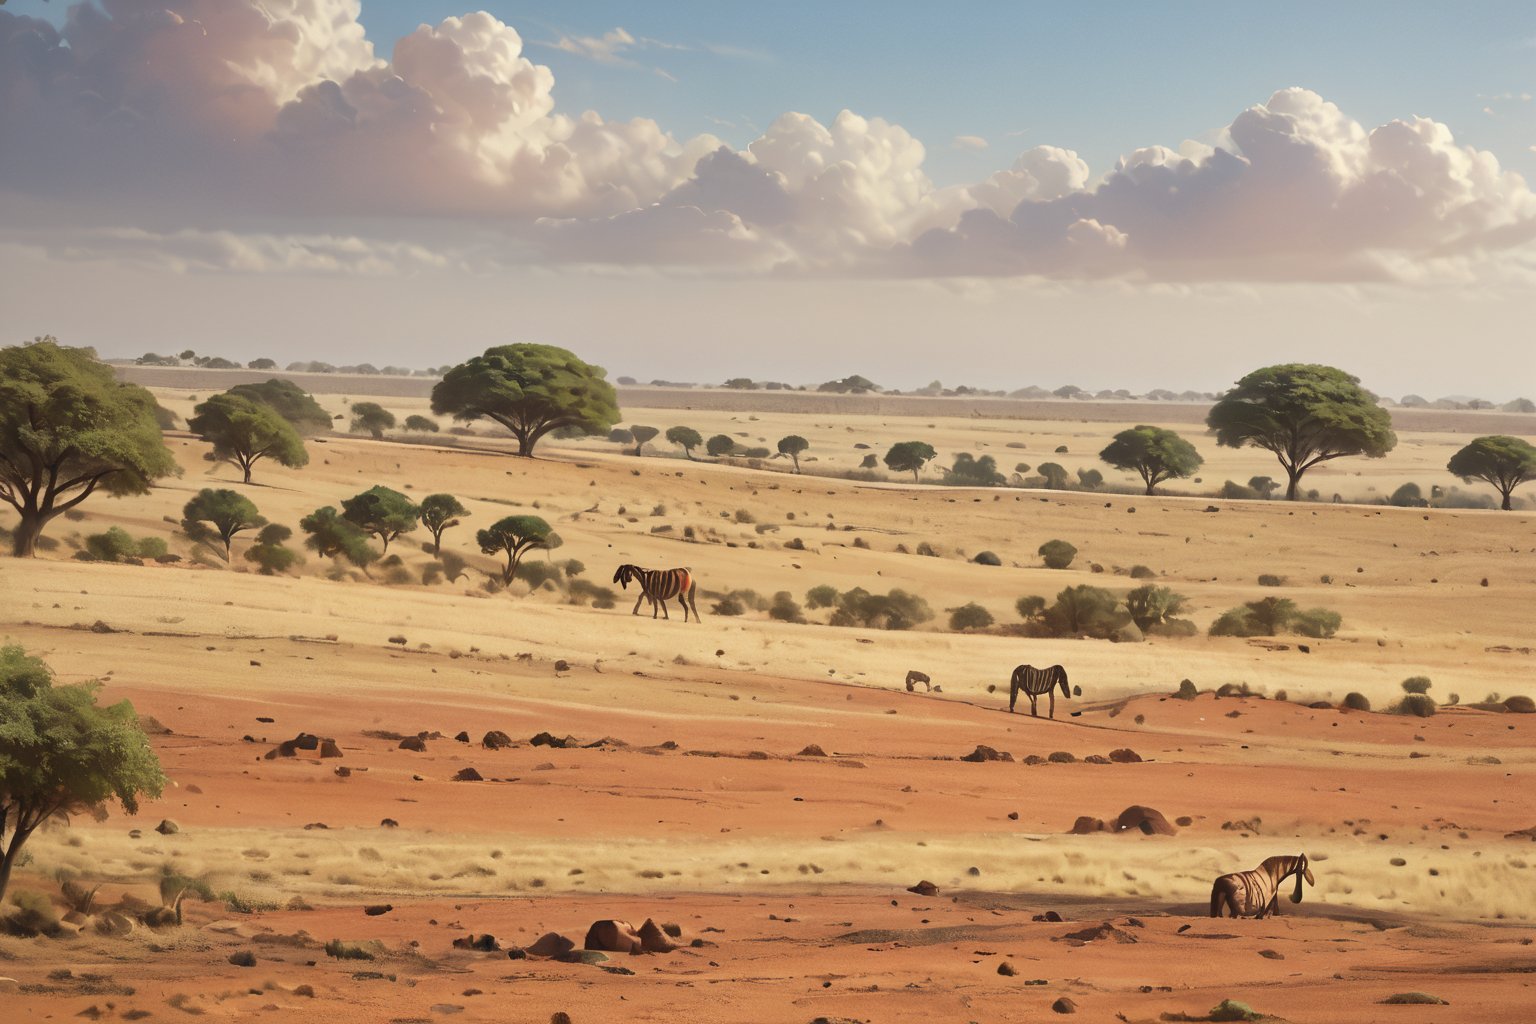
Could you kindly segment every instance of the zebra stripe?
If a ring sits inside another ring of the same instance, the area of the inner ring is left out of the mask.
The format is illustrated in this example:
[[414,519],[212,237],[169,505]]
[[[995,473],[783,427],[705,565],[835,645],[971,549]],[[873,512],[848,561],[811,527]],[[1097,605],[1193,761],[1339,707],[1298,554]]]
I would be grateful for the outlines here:
[[1280,884],[1293,873],[1296,878],[1295,890],[1289,899],[1298,904],[1302,899],[1303,881],[1316,886],[1305,854],[1298,857],[1282,856],[1268,858],[1255,870],[1227,874],[1218,877],[1213,885],[1210,909],[1210,917],[1220,917],[1224,907],[1232,918],[1251,915],[1260,920],[1267,915],[1278,915],[1278,895]]
[[1019,692],[1023,691],[1029,698],[1031,715],[1037,717],[1037,700],[1040,695],[1050,693],[1050,717],[1054,718],[1055,690],[1059,687],[1064,697],[1070,697],[1067,674],[1062,666],[1056,665],[1041,669],[1028,665],[1018,665],[1011,676],[1009,711],[1013,714]]
[[649,599],[653,608],[653,620],[659,610],[664,618],[670,619],[665,602],[675,598],[682,607],[687,621],[690,608],[696,621],[701,621],[696,605],[696,582],[689,568],[678,568],[661,570],[649,569],[625,563],[616,570],[613,581],[626,589],[631,579],[639,585],[640,593],[631,614],[637,614],[641,602]]

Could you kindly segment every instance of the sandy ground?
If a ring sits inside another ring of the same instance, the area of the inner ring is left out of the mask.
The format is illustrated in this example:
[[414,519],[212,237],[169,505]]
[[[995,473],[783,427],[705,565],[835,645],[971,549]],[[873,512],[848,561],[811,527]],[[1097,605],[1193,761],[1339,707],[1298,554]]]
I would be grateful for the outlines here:
[[[1533,693],[1529,600],[1536,582],[1533,514],[875,486],[571,446],[532,462],[458,448],[327,438],[300,472],[260,465],[248,493],[270,519],[285,523],[374,484],[459,494],[473,513],[444,543],[468,558],[474,576],[454,584],[384,583],[310,559],[294,577],[262,577],[197,554],[173,524],[191,493],[238,479],[188,437],[170,439],[186,472],[145,497],[88,503],[84,518],[52,524],[56,546],[34,562],[0,561],[0,634],[47,658],[65,682],[94,678],[169,730],[152,740],[174,785],[135,816],[77,821],[36,838],[13,888],[57,894],[59,876],[103,883],[100,904],[131,895],[152,902],[166,870],[199,880],[220,900],[188,900],[184,927],[117,938],[0,939],[4,1019],[162,1019],[525,1020],[785,1021],[1040,1020],[1066,995],[1088,1021],[1204,1013],[1225,997],[1292,1021],[1527,1021],[1536,999],[1536,903],[1530,840],[1505,835],[1536,825],[1534,716],[1445,707],[1431,719],[1308,708],[1299,702],[1359,691],[1384,708],[1407,675],[1429,675],[1439,699]],[[1137,563],[1189,598],[1200,627],[1234,604],[1272,594],[1339,610],[1345,626],[1332,640],[1157,639],[1140,645],[948,632],[943,609],[976,600],[1008,624],[1016,597],[1085,582],[1128,591]],[[556,592],[487,594],[471,531],[514,511],[544,515],[599,585],[619,562],[692,565],[702,581],[702,625],[568,603]],[[822,584],[919,591],[938,617],[912,633],[874,631],[713,614],[714,591],[792,592]],[[514,948],[555,930],[580,943],[590,922],[609,917],[679,924],[683,949],[583,966],[453,948],[452,939],[487,932]],[[1214,876],[1305,850],[1319,883],[1277,920],[1212,922],[1205,914]],[[955,420],[929,428],[954,450],[1097,451],[1116,428],[1110,424]],[[735,427],[769,439],[800,432],[832,464],[913,424],[758,412]],[[1006,714],[1007,673],[1019,662],[1064,664],[1084,696],[1058,703],[1056,721]],[[118,567],[70,560],[80,537],[112,525],[167,538],[185,563]],[[1430,432],[1382,461],[1340,467],[1365,487],[1431,480],[1458,439]],[[1110,819],[1137,803],[1186,821],[1174,836],[1065,834],[1080,814]],[[262,757],[301,730],[337,740],[342,758]],[[1182,678],[1291,698],[1168,698]],[[1081,549],[1072,569],[1044,570],[1034,549],[1057,536]],[[321,947],[329,939],[382,942],[375,961],[333,960]],[[413,534],[394,544],[412,581],[431,560]],[[1220,453],[1222,478],[1267,471],[1252,453]],[[944,692],[906,694],[906,669],[924,668]],[[1427,991],[1450,1005],[1382,1005],[1407,991]],[[1011,754],[1012,762],[960,762],[980,743]],[[543,731],[581,744],[562,750],[529,742]],[[1083,763],[1128,747],[1141,763]],[[663,411],[635,410],[625,419],[668,427]],[[482,748],[488,730],[506,731],[512,748]],[[425,751],[400,750],[397,737],[423,732]],[[689,424],[712,434],[740,412]],[[981,549],[1000,554],[998,568],[966,561]],[[1287,576],[1279,591],[1257,586],[1260,572]],[[923,878],[939,887],[931,898],[906,891]],[[1022,763],[1061,751],[1077,763]],[[927,540],[939,557],[899,554]]]

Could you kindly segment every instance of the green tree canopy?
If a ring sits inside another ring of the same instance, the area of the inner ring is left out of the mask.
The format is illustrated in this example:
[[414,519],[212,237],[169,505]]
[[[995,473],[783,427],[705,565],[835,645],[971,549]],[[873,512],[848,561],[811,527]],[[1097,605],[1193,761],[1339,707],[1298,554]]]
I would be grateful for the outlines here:
[[410,415],[404,421],[403,428],[410,432],[435,433],[440,432],[440,426],[436,421],[428,417],[420,415]]
[[616,395],[602,368],[584,362],[563,348],[538,344],[514,344],[488,348],[484,354],[449,369],[432,391],[432,412],[465,422],[487,417],[506,427],[518,441],[518,455],[531,457],[537,441],[549,432],[563,426],[582,426],[591,433],[604,434],[619,420]]
[[183,510],[183,524],[194,537],[200,532],[202,523],[210,524],[223,544],[226,563],[231,559],[232,538],[239,532],[264,526],[267,522],[258,512],[256,505],[247,497],[233,490],[205,488],[188,501]]
[[658,428],[644,425],[633,425],[628,429],[636,444],[634,454],[638,456],[642,455],[643,445],[656,437],[659,433]]
[[4,895],[24,844],[43,822],[118,801],[127,813],[137,813],[140,796],[159,797],[167,780],[130,703],[126,701],[104,707],[97,704],[100,682],[55,686],[50,668],[15,645],[0,648],[0,900]]
[[551,526],[540,517],[527,515],[516,515],[503,518],[489,528],[477,531],[476,540],[484,554],[504,554],[507,560],[501,579],[503,586],[509,585],[515,577],[519,562],[527,551],[546,545],[551,537]]
[[1049,569],[1064,569],[1070,566],[1078,551],[1071,543],[1057,539],[1053,539],[1044,543],[1039,547],[1038,552]]
[[384,431],[392,429],[396,426],[396,417],[376,402],[358,402],[351,405],[352,421],[350,427],[352,433],[368,433],[376,440],[382,439]]
[[693,459],[692,450],[703,445],[703,438],[695,429],[685,426],[675,426],[668,429],[666,433],[666,439],[671,443],[681,446],[688,458]]
[[418,525],[419,507],[404,494],[381,485],[376,485],[370,489],[342,502],[343,517],[365,533],[378,537],[381,541],[383,554],[387,554],[389,543],[401,534],[413,531]]
[[331,431],[332,418],[310,394],[289,380],[273,378],[266,381],[240,384],[229,389],[227,393],[267,405],[292,424],[301,437],[307,437]]
[[1237,448],[1248,444],[1274,453],[1288,476],[1287,499],[1296,500],[1300,479],[1309,468],[1323,461],[1357,455],[1376,458],[1385,456],[1397,443],[1388,412],[1378,404],[1375,397],[1359,386],[1359,379],[1335,368],[1316,364],[1285,364],[1261,368],[1245,376],[1210,409],[1206,424],[1216,433],[1218,445]]
[[145,493],[154,480],[180,471],[164,443],[156,417],[156,401],[145,388],[116,381],[110,368],[96,360],[90,350],[64,347],[49,337],[30,344],[0,349],[0,498],[16,510],[21,519],[12,537],[16,557],[34,556],[37,540],[49,520],[75,507],[98,491],[118,496]]
[[260,459],[267,458],[292,469],[307,465],[309,455],[295,426],[268,405],[230,392],[213,396],[197,406],[188,422],[189,429],[213,445],[213,454],[216,459],[231,462],[242,470],[244,483],[250,483],[252,468]]
[[855,374],[845,378],[826,382],[818,386],[818,391],[825,392],[861,394],[880,391],[881,387],[861,375]]
[[1111,636],[1119,624],[1116,612],[1118,601],[1111,591],[1085,584],[1064,589],[1057,596],[1056,602],[1044,614],[1044,619],[1049,628],[1058,635],[1085,635],[1101,637]]
[[1005,476],[997,470],[995,460],[991,455],[983,455],[978,458],[969,453],[960,453],[955,458],[953,465],[948,472],[945,482],[963,486],[998,486],[1005,482]]
[[1492,485],[1501,493],[1503,510],[1511,510],[1511,494],[1517,486],[1536,479],[1536,448],[1522,439],[1505,435],[1490,435],[1477,438],[1456,452],[1447,463],[1447,469],[1467,483],[1480,479]]
[[972,602],[950,610],[949,628],[954,631],[962,631],[974,629],[984,629],[994,624],[994,618],[984,606]]
[[936,456],[935,450],[928,443],[917,441],[894,443],[884,457],[884,463],[893,472],[912,472],[916,483],[921,468]]
[[446,529],[459,525],[462,517],[469,516],[469,512],[454,496],[444,493],[427,495],[420,504],[418,515],[421,524],[427,528],[433,537],[433,549],[435,554],[441,554],[441,535]]
[[1169,588],[1153,584],[1148,584],[1132,590],[1126,595],[1125,604],[1133,622],[1145,633],[1154,627],[1165,623],[1184,609],[1186,599]]
[[247,368],[257,370],[276,370],[278,365],[273,359],[266,357],[262,357],[251,360],[247,364]]
[[1100,453],[1101,460],[1117,469],[1139,473],[1146,487],[1146,495],[1152,495],[1157,485],[1166,479],[1191,477],[1204,462],[1192,444],[1171,430],[1148,425],[1139,425],[1118,433]]
[[273,575],[286,571],[300,560],[300,555],[285,546],[285,542],[291,538],[292,530],[284,525],[269,523],[260,530],[255,543],[245,551],[245,559],[256,564],[263,575]]
[[379,557],[367,543],[367,535],[357,526],[342,516],[333,505],[317,509],[300,520],[300,527],[307,535],[305,545],[325,558],[344,557],[354,564],[364,569]]
[[734,451],[736,444],[733,438],[725,434],[718,434],[709,438],[706,444],[706,450],[709,456],[718,458],[729,455]]
[[803,437],[798,435],[789,435],[780,439],[777,443],[777,451],[782,455],[791,456],[796,474],[800,472],[799,455],[806,451],[810,446],[809,442]]

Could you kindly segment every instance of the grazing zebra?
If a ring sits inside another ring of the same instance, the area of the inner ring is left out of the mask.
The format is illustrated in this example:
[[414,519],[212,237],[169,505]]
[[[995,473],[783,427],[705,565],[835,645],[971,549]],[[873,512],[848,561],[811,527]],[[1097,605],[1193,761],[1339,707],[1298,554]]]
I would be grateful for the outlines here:
[[1016,701],[1021,690],[1028,696],[1032,716],[1037,717],[1037,700],[1040,695],[1050,693],[1049,715],[1054,718],[1055,691],[1058,685],[1065,698],[1071,696],[1066,672],[1062,666],[1054,665],[1045,669],[1038,669],[1028,665],[1019,665],[1013,672],[1010,683],[1010,713],[1014,712]]
[[1216,879],[1212,889],[1210,917],[1220,917],[1224,906],[1232,918],[1251,915],[1260,920],[1269,914],[1278,914],[1278,893],[1281,883],[1294,873],[1296,879],[1295,889],[1290,898],[1294,904],[1302,901],[1303,881],[1315,886],[1315,880],[1304,854],[1298,857],[1280,856],[1266,858],[1256,870],[1225,874]]
[[931,679],[927,674],[917,670],[910,670],[907,674],[905,682],[907,692],[914,692],[916,683],[922,683],[925,687],[925,691],[932,692]]
[[684,610],[686,623],[690,606],[696,621],[701,621],[696,604],[695,594],[697,583],[689,568],[680,568],[661,570],[646,569],[630,564],[625,564],[618,567],[612,580],[626,589],[631,579],[638,583],[640,591],[632,614],[637,614],[641,601],[649,600],[653,607],[653,620],[659,608],[664,618],[670,619],[665,602],[675,597]]

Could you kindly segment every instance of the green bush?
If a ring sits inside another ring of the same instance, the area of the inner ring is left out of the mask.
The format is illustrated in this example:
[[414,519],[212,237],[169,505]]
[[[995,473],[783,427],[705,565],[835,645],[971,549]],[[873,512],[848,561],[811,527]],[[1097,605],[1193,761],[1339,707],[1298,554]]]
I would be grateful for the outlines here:
[[609,609],[615,606],[618,594],[609,587],[599,585],[585,579],[574,579],[569,582],[568,593],[568,600],[574,604],[590,603],[592,607],[599,609]]
[[780,591],[775,594],[768,610],[769,617],[774,620],[793,623],[804,623],[806,620],[801,606],[793,600],[792,595],[787,591]]
[[1437,710],[1436,702],[1425,693],[1408,693],[1392,709],[1393,713],[1424,718],[1433,716]]
[[1245,606],[1227,610],[1215,620],[1209,628],[1208,635],[1217,636],[1249,637],[1262,635],[1263,629],[1254,621],[1249,609]]
[[1057,595],[1056,602],[1044,612],[1043,623],[1053,636],[1085,636],[1103,639],[1109,639],[1130,620],[1129,615],[1117,611],[1119,601],[1109,590],[1085,584],[1066,588]]
[[93,561],[117,562],[135,555],[137,543],[126,531],[114,525],[104,533],[87,536],[85,540],[85,551]]
[[1144,632],[1170,621],[1184,608],[1185,598],[1166,587],[1149,584],[1129,591],[1125,599],[1126,608],[1134,624]]
[[809,608],[815,609],[833,607],[838,603],[838,591],[830,585],[819,585],[808,590],[806,594],[806,603]]
[[259,541],[246,550],[244,558],[255,564],[263,575],[275,575],[287,571],[300,560],[296,552],[280,543],[263,543]]
[[538,589],[547,581],[553,581],[559,584],[562,578],[560,567],[556,564],[540,560],[522,562],[516,567],[515,578],[526,582],[531,589]]
[[1257,579],[1258,585],[1268,587],[1279,587],[1284,585],[1286,581],[1286,577],[1272,574],[1260,574]]
[[840,595],[839,602],[830,619],[833,626],[861,626],[891,630],[905,630],[932,619],[932,611],[922,598],[897,588],[884,595],[870,593],[862,588],[855,588]]
[[1185,700],[1194,700],[1198,695],[1198,689],[1191,679],[1182,679],[1177,692],[1173,695],[1176,699]]
[[1038,551],[1043,560],[1046,567],[1053,569],[1065,569],[1070,566],[1078,552],[1074,546],[1067,542],[1059,540],[1050,540],[1041,545]]
[[1261,496],[1251,488],[1227,479],[1216,495],[1218,498],[1230,500],[1255,500]]
[[1363,712],[1367,712],[1371,711],[1371,705],[1368,699],[1363,695],[1357,692],[1349,692],[1345,697],[1342,703],[1343,707],[1350,710]]
[[1141,564],[1137,564],[1132,567],[1129,572],[1130,577],[1134,579],[1144,579],[1155,578],[1156,573],[1148,567]]
[[743,615],[747,610],[743,602],[737,596],[728,594],[719,601],[712,605],[712,610],[714,614],[733,617]]
[[1330,638],[1336,634],[1342,623],[1342,619],[1339,613],[1323,608],[1312,608],[1297,615],[1291,623],[1292,630],[1298,634],[1313,638]]
[[1015,607],[1020,617],[1026,620],[1036,619],[1043,615],[1046,607],[1046,598],[1036,595],[1021,596],[1015,603]]
[[985,629],[994,623],[993,615],[984,607],[973,602],[951,610],[949,622],[949,628],[954,631],[962,631],[972,629]]
[[1431,680],[1425,676],[1413,676],[1402,681],[1401,687],[1406,694],[1425,694],[1432,686]]

